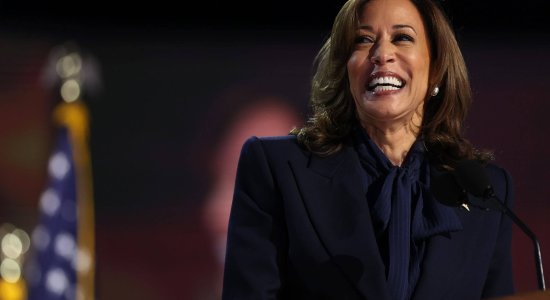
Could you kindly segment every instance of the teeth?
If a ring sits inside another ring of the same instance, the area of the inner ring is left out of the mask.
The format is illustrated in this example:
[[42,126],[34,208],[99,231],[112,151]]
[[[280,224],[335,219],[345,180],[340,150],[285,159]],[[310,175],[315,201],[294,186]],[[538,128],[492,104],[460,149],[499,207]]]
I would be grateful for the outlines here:
[[369,87],[373,87],[377,85],[390,85],[400,87],[402,86],[402,83],[398,78],[390,76],[385,76],[383,77],[377,77],[372,80],[369,84]]
[[385,91],[394,90],[398,90],[399,88],[394,86],[382,85],[378,85],[380,86],[376,86],[373,90],[375,92]]

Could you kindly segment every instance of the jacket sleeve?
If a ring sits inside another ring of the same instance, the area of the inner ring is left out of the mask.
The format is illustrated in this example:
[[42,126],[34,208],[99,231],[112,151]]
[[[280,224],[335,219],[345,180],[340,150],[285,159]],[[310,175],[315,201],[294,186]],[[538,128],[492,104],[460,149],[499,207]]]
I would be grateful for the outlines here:
[[238,166],[232,205],[229,221],[222,296],[223,300],[237,299],[241,300],[250,299],[276,299],[282,284],[281,271],[278,264],[284,251],[285,237],[286,230],[281,217],[282,206],[279,193],[261,140],[254,136],[247,140],[242,148]]
[[[489,271],[483,292],[482,298],[494,297],[513,294],[514,290],[512,266],[511,248],[512,230],[513,223],[510,217],[503,213],[501,218],[495,250],[494,254],[492,258]],[[513,204],[514,192],[512,180],[508,172],[500,168],[498,173],[502,179],[503,185],[500,187],[503,191],[499,197],[508,208],[512,210]],[[496,191],[497,195],[500,193]]]

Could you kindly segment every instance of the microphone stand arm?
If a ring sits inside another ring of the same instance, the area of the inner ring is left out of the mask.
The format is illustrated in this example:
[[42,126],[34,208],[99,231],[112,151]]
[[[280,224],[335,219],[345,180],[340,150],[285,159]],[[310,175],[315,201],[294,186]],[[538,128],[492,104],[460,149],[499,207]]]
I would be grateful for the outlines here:
[[493,193],[489,199],[493,201],[497,206],[500,211],[512,219],[513,222],[532,240],[534,248],[535,253],[535,266],[537,273],[537,277],[539,289],[543,291],[546,290],[543,268],[541,253],[540,244],[537,238],[527,225],[516,216],[509,208],[496,198],[496,197]]

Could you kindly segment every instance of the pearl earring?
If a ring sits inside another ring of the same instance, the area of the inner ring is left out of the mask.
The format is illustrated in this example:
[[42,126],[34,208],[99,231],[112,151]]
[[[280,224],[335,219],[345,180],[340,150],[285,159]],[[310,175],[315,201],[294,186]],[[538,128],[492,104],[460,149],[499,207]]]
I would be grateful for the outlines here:
[[436,96],[437,96],[439,92],[439,88],[436,86],[433,90],[431,94],[431,96],[435,97]]

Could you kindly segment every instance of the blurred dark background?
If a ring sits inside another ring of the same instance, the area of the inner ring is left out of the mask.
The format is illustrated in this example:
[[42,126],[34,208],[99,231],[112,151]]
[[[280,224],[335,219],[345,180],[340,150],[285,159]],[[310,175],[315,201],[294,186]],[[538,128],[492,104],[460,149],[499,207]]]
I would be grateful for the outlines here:
[[[44,81],[49,55],[59,44],[75,42],[96,64],[97,83],[85,98],[91,114],[91,152],[93,164],[99,299],[216,299],[220,280],[220,263],[214,223],[224,221],[224,214],[210,207],[226,207],[238,148],[247,135],[283,134],[306,118],[312,60],[330,31],[333,18],[344,1],[207,1],[190,3],[157,1],[119,3],[114,1],[68,2],[0,1],[0,223],[10,223],[32,232],[38,213],[38,201],[46,180],[46,166],[52,139],[51,109],[59,100],[55,90]],[[467,136],[478,146],[495,150],[497,162],[509,170],[516,183],[516,212],[533,230],[541,241],[546,269],[550,269],[550,222],[548,218],[550,211],[550,159],[548,155],[550,124],[547,120],[550,107],[549,74],[550,30],[543,1],[447,1],[439,1],[450,16],[470,71],[474,94],[474,105],[467,124]],[[514,266],[518,291],[537,289],[531,242],[517,229],[514,238]],[[267,118],[254,119],[249,111],[266,112]]]
[[[97,30],[112,32],[120,28],[135,29],[150,29],[154,31],[170,29],[186,29],[243,30],[247,31],[268,29],[296,31],[309,30],[328,30],[338,10],[345,1],[341,0],[327,1],[314,1],[310,0],[298,1],[283,0],[279,1],[270,0],[264,1],[206,1],[182,2],[161,0],[140,2],[131,1],[107,1],[79,2],[63,0],[61,1],[2,1],[0,5],[2,22],[16,26],[20,29],[28,29],[46,31],[91,33]],[[471,0],[436,0],[447,12],[455,27],[469,33],[485,31],[529,34],[525,31],[547,32],[545,0],[530,0],[507,2],[492,0],[481,1]]]

